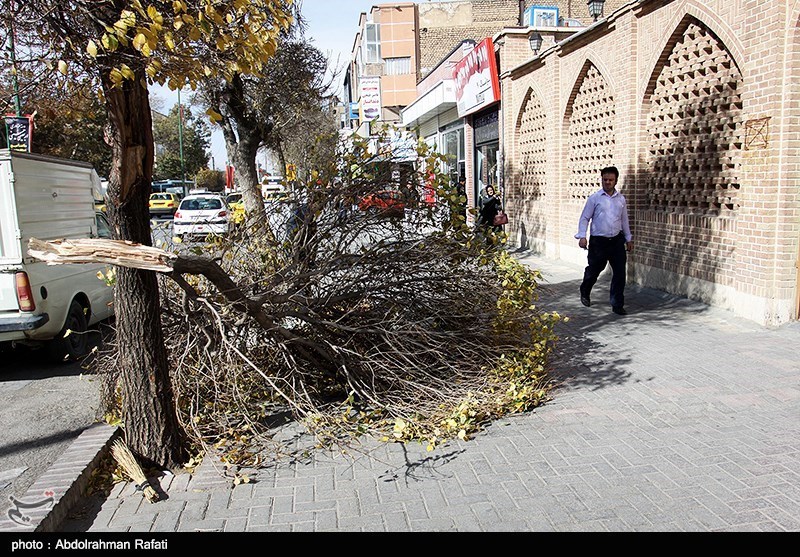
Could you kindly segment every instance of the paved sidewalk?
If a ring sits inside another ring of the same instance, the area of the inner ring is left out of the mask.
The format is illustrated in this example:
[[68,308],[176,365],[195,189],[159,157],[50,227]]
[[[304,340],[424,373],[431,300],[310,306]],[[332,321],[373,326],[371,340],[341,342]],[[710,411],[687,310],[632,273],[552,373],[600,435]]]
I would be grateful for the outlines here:
[[800,323],[769,330],[719,309],[652,290],[629,286],[626,290],[628,316],[613,315],[607,302],[608,275],[603,275],[593,291],[594,306],[585,309],[579,302],[580,267],[521,253],[520,259],[544,272],[541,305],[571,317],[560,329],[561,339],[553,373],[560,385],[550,402],[530,413],[499,420],[471,441],[452,443],[429,454],[422,446],[376,445],[368,455],[317,454],[307,462],[284,463],[258,473],[257,482],[231,487],[206,460],[196,473],[161,479],[168,499],[151,505],[128,484],[121,484],[91,515],[66,521],[61,531],[118,532],[245,531],[800,531],[800,362],[797,357]]

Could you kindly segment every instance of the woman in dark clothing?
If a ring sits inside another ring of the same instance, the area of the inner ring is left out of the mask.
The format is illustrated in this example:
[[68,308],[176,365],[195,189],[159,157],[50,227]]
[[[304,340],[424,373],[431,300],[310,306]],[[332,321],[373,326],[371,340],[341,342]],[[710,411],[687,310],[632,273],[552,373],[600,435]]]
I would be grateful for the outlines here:
[[493,186],[490,185],[486,187],[486,195],[482,200],[482,204],[479,213],[479,218],[478,225],[486,229],[490,228],[491,226],[495,233],[502,231],[502,226],[493,226],[494,218],[502,208],[501,200],[497,194],[496,194]]

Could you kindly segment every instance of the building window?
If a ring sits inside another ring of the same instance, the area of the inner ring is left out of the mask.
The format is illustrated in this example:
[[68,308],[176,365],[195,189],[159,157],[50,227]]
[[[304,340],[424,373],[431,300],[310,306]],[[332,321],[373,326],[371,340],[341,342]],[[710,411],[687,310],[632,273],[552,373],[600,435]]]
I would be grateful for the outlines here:
[[465,160],[464,135],[464,127],[442,133],[442,146],[441,153],[446,156],[446,161],[441,169],[455,180],[460,175],[465,175]]
[[400,58],[387,58],[384,60],[385,64],[385,68],[384,75],[402,75],[411,73],[411,57],[402,57]]
[[366,23],[365,26],[364,36],[365,56],[365,63],[377,63],[381,62],[380,43],[380,31],[379,24],[375,23]]

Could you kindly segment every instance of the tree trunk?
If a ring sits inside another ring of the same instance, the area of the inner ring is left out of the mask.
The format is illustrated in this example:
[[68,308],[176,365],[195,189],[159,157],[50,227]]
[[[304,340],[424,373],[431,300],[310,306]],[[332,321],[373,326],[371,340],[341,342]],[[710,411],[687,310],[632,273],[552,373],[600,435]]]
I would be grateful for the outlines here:
[[[118,267],[115,294],[115,304],[118,350],[122,395],[122,414],[126,442],[133,452],[159,466],[176,469],[187,461],[187,439],[178,420],[160,318],[159,292],[156,274],[150,271]],[[106,72],[102,76],[110,122],[109,139],[113,152],[113,161],[109,181],[107,206],[115,238],[152,245],[148,205],[152,177],[154,148],[148,91],[143,87],[144,71],[133,80],[124,82],[121,87],[113,88]]]
[[263,197],[261,192],[256,169],[256,156],[259,142],[253,140],[248,133],[239,129],[239,141],[235,144],[233,149],[229,149],[229,155],[235,167],[234,178],[237,190],[241,192],[247,216],[248,221],[263,222],[266,216]]
[[228,115],[223,118],[222,125],[223,136],[225,140],[227,154],[234,166],[234,180],[236,189],[242,193],[242,197],[247,217],[248,224],[266,223],[266,213],[256,170],[256,157],[261,138],[256,131],[256,126],[249,115],[245,100],[244,83],[240,75],[236,74],[231,81],[225,84],[225,95]]
[[288,181],[287,170],[287,164],[284,151],[280,142],[279,141],[276,145],[275,149],[277,153],[281,170],[282,176],[283,174],[285,180]]

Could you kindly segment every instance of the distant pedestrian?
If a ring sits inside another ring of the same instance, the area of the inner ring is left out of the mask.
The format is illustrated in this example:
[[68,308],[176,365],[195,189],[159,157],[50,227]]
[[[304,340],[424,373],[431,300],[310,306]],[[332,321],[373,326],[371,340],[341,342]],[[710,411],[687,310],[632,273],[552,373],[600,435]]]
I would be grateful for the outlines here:
[[[580,288],[581,303],[588,308],[591,304],[591,291],[601,272],[610,264],[613,273],[610,288],[610,301],[614,314],[627,315],[624,305],[624,291],[626,280],[626,268],[627,252],[634,250],[625,197],[615,189],[620,174],[616,167],[610,166],[601,170],[602,189],[590,195],[580,216],[578,232],[575,236],[580,247],[588,250],[588,262]],[[591,238],[587,241],[587,231],[591,221]]]
[[456,186],[456,194],[459,198],[458,203],[459,208],[457,214],[461,215],[464,219],[464,223],[466,220],[467,209],[466,188],[466,177],[462,174],[458,179]]
[[502,209],[502,203],[499,196],[492,185],[488,185],[485,189],[485,194],[481,200],[479,214],[478,225],[488,231],[489,227],[495,232],[500,232],[503,227],[494,225],[494,219]]

